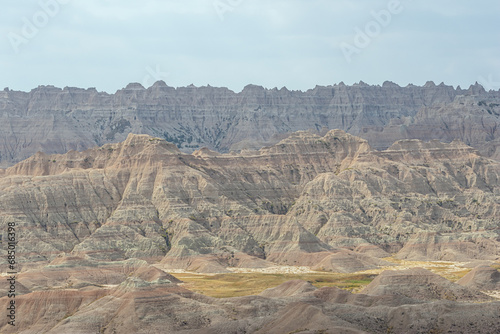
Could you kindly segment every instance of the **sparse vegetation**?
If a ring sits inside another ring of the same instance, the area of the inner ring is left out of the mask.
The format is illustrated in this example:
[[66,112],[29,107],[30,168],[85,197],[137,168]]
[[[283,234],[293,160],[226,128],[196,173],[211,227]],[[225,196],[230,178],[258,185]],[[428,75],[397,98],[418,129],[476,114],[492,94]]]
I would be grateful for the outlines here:
[[106,139],[109,140],[115,139],[114,138],[117,133],[121,133],[125,132],[126,129],[131,127],[131,122],[125,119],[120,119],[119,121],[115,123],[110,125],[109,127],[111,131],[106,135]]
[[261,205],[262,209],[269,212],[273,214],[284,215],[286,214],[295,203],[284,203],[280,202],[276,203],[273,203],[269,201],[263,201]]
[[193,141],[193,135],[187,136],[184,134],[180,134],[176,136],[171,135],[167,132],[163,132],[163,138],[167,141],[172,143],[179,147],[183,144],[187,144],[185,143],[191,144]]
[[315,286],[319,288],[326,286],[329,287],[336,287],[354,292],[357,292],[370,283],[376,275],[370,274],[353,274],[331,273],[283,274],[243,273],[215,274],[217,275],[186,273],[175,273],[174,276],[186,283],[187,289],[213,297],[221,298],[242,296],[258,294],[266,289],[275,287],[287,281],[298,279],[308,281]]
[[[397,259],[393,257],[384,258],[384,260],[397,264],[400,268],[409,267],[407,268],[421,267],[429,270],[453,282],[457,281],[473,269],[469,268],[465,268],[461,267],[461,263],[457,262],[447,261],[413,261],[403,260]],[[379,273],[386,269],[392,269],[390,268],[385,268],[381,269],[377,269],[376,271],[366,271],[369,272]],[[393,269],[398,269],[398,267]]]

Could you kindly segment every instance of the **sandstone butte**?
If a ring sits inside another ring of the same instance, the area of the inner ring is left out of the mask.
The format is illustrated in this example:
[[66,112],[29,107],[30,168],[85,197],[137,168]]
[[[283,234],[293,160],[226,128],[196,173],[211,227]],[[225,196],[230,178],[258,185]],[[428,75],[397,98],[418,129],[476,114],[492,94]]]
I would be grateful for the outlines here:
[[[500,260],[499,213],[500,162],[482,155],[475,149],[457,140],[447,143],[412,139],[397,141],[384,150],[374,150],[366,140],[339,130],[331,130],[322,136],[310,131],[294,132],[275,144],[264,148],[223,154],[204,148],[189,154],[181,152],[174,144],[153,136],[129,134],[123,142],[62,154],[39,153],[0,172],[0,223],[4,232],[8,223],[16,224],[18,275],[17,284],[18,328],[1,323],[1,333],[376,333],[468,332],[495,333],[500,332],[499,302],[481,292],[481,285],[495,288],[499,278],[493,271],[477,269],[455,284],[422,269],[399,272],[384,271],[359,295],[335,288],[318,289],[303,281],[292,281],[256,296],[219,299],[196,294],[181,286],[176,278],[167,273],[175,269],[221,274],[231,268],[265,268],[278,265],[306,266],[312,269],[347,273],[392,265],[382,258],[392,255],[402,260],[496,261]],[[3,288],[0,307],[6,309],[10,300]],[[8,267],[4,256],[0,266]]]

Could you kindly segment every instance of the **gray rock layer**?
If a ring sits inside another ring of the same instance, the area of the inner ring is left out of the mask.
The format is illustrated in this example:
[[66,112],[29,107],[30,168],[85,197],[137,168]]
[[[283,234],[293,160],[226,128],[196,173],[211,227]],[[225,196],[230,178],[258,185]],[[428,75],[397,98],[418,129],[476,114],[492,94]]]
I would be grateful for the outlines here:
[[436,139],[447,142],[457,139],[480,150],[486,156],[500,159],[499,125],[500,121],[500,92],[487,92],[477,84],[467,90],[429,83],[422,87],[413,86],[401,87],[388,82],[381,86],[370,86],[363,83],[347,86],[342,84],[324,87],[318,86],[305,92],[274,89],[270,90],[249,84],[239,93],[223,88],[193,86],[177,88],[169,87],[161,81],[146,89],[139,84],[131,84],[113,94],[99,92],[94,89],[67,88],[62,89],[51,86],[41,86],[29,92],[5,90],[0,92],[0,165],[5,167],[27,158],[39,151],[47,153],[64,153],[70,150],[82,150],[107,143],[123,141],[129,133],[147,134],[173,142],[187,153],[204,146],[222,152],[247,148],[256,148],[275,143],[291,132],[310,129],[322,134],[325,129],[340,129],[368,140],[373,147],[383,150],[399,139]]

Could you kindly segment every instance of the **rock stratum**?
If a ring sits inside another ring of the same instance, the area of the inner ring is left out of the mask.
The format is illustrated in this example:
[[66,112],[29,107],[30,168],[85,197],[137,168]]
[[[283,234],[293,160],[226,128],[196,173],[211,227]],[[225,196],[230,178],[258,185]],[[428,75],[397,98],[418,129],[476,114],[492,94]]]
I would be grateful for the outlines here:
[[[370,333],[474,332],[493,333],[500,331],[499,301],[481,291],[498,289],[498,271],[491,267],[477,267],[455,284],[424,269],[383,272],[358,294],[330,287],[317,288],[297,279],[252,297],[214,298],[191,292],[168,272],[175,269],[220,274],[235,268],[265,268],[282,265],[345,273],[374,269],[394,265],[383,258],[390,256],[405,260],[471,261],[492,263],[500,259],[499,201],[500,162],[481,155],[478,150],[459,141],[444,143],[437,141],[399,140],[384,150],[374,150],[367,140],[333,129],[322,136],[312,131],[299,131],[266,148],[222,154],[204,147],[188,155],[167,140],[143,134],[129,134],[123,142],[62,154],[39,153],[0,172],[0,224],[4,249],[8,223],[16,227],[16,300],[18,319],[16,328],[1,322],[1,333]],[[7,286],[0,287],[0,307],[7,309],[10,302]],[[0,258],[0,266],[8,269],[7,257]]]
[[6,229],[8,223],[15,223],[18,241],[17,256],[22,266],[32,269],[45,266],[63,253],[101,261],[122,261],[135,258],[153,263],[160,262],[164,268],[206,272],[225,272],[227,267],[258,268],[279,265],[307,266],[313,269],[340,272],[352,272],[391,265],[382,259],[394,253],[398,259],[460,261],[483,260],[495,261],[500,258],[500,232],[498,218],[500,214],[500,163],[482,156],[474,149],[458,141],[446,144],[435,141],[401,140],[382,151],[373,150],[367,141],[338,130],[332,130],[322,137],[308,132],[297,132],[273,146],[254,151],[245,150],[238,154],[221,154],[204,148],[189,154],[182,153],[173,143],[146,135],[129,135],[125,141],[79,152],[71,151],[63,155],[49,155],[41,153],[0,172],[0,222]]
[[[15,328],[6,324],[0,327],[1,333],[42,333],[57,334],[120,333],[124,334],[147,333],[252,333],[260,334],[297,333],[305,334],[336,333],[356,334],[369,333],[498,333],[500,326],[498,314],[500,302],[478,303],[466,302],[462,303],[446,300],[428,302],[393,294],[379,295],[355,294],[333,287],[316,288],[307,282],[298,280],[288,282],[255,296],[228,298],[213,298],[194,293],[168,280],[151,282],[132,275],[119,284],[108,286],[39,291],[17,297],[18,313],[25,315]],[[5,297],[0,299],[0,306],[6,310],[9,301]],[[411,274],[406,277],[407,286],[412,286],[413,279]]]
[[483,155],[500,160],[500,91],[486,92],[478,83],[464,89],[429,82],[422,87],[411,85],[402,87],[387,81],[381,86],[371,86],[361,82],[352,86],[343,85],[319,86],[303,92],[285,89],[268,89],[250,84],[238,94],[226,88],[188,86],[177,88],[169,87],[161,80],[147,89],[139,84],[131,84],[113,94],[98,92],[95,88],[85,89],[66,87],[62,89],[51,86],[41,86],[29,92],[12,91],[7,88],[0,93],[0,166],[6,168],[40,151],[50,154],[85,149],[125,140],[129,133],[147,134],[173,142],[186,153],[204,147],[220,152],[238,151],[247,148],[256,149],[274,144],[295,131],[312,129],[323,135],[330,129],[340,129],[365,139],[376,149],[385,149],[399,139],[439,140],[445,142],[459,140],[479,150]]

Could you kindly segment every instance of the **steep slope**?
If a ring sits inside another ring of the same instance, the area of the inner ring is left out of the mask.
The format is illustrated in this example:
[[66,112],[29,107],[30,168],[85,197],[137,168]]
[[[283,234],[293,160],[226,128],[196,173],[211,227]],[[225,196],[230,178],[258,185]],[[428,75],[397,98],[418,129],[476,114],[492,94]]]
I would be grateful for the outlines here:
[[459,261],[474,258],[497,260],[500,254],[498,239],[499,193],[500,168],[498,163],[480,156],[475,150],[459,142],[445,144],[434,141],[427,143],[415,140],[398,141],[385,151],[364,154],[352,166],[333,173],[323,173],[307,184],[289,214],[304,222],[305,227],[323,241],[334,247],[343,246],[373,255],[387,256],[387,252],[397,253],[397,257],[418,260],[446,260]]
[[457,283],[463,286],[473,288],[480,290],[500,290],[500,271],[492,267],[488,266],[478,266],[466,275],[460,279]]
[[112,144],[82,152],[72,151],[64,155],[49,156],[40,153],[4,171],[0,183],[3,193],[0,199],[2,223],[16,222],[20,240],[18,254],[25,266],[46,264],[61,253],[72,253],[79,256],[89,256],[94,259],[119,261],[134,257],[152,261],[161,261],[166,266],[207,271],[221,271],[226,266],[267,266],[268,262],[311,265],[336,250],[321,242],[295,219],[285,215],[303,185],[319,173],[335,170],[340,166],[348,164],[370,148],[364,141],[343,134],[349,141],[342,143],[332,133],[324,138],[306,133],[297,133],[275,146],[239,156],[230,155],[207,157],[197,153],[190,155],[183,154],[173,145],[162,140],[144,135],[129,135],[124,143]]
[[12,91],[7,88],[0,93],[0,166],[7,167],[40,151],[47,153],[64,153],[70,150],[83,150],[106,143],[124,141],[129,133],[141,133],[163,138],[176,144],[187,153],[204,146],[222,152],[247,148],[257,148],[275,143],[288,134],[300,130],[313,129],[322,135],[329,129],[340,129],[367,139],[373,147],[383,150],[399,139],[436,139],[447,142],[457,139],[480,150],[485,155],[499,159],[500,92],[486,92],[478,83],[465,90],[431,82],[422,87],[410,85],[403,87],[387,82],[380,86],[370,86],[361,82],[352,86],[341,84],[324,87],[318,86],[305,92],[282,89],[265,89],[259,86],[248,85],[239,94],[224,88],[190,86],[177,88],[170,87],[160,81],[146,89],[139,84],[131,84],[111,95],[91,89],[67,88],[62,89],[51,86],[41,86],[29,92]]
[[362,291],[363,294],[374,295],[395,295],[418,300],[440,300],[444,299],[458,301],[487,301],[493,299],[473,288],[467,288],[455,283],[453,283],[440,276],[422,268],[412,268],[414,269],[395,271],[384,271],[378,276],[366,287]]
[[500,253],[499,232],[498,228],[500,163],[479,156],[475,150],[459,142],[444,144],[437,142],[399,141],[385,151],[372,151],[367,141],[338,130],[332,130],[322,137],[306,132],[297,132],[274,146],[238,154],[217,154],[205,149],[189,154],[182,153],[171,143],[145,135],[129,135],[123,143],[111,144],[81,152],[71,151],[64,155],[47,155],[42,153],[0,172],[0,223],[5,227],[8,222],[15,222],[18,236],[17,257],[25,270],[46,265],[62,253],[98,261],[122,261],[132,258],[161,263],[163,269],[185,269],[208,272],[223,272],[228,267],[264,267],[277,264],[310,266],[316,269],[349,272],[391,265],[380,258],[396,252],[399,258],[433,260],[499,259]]

